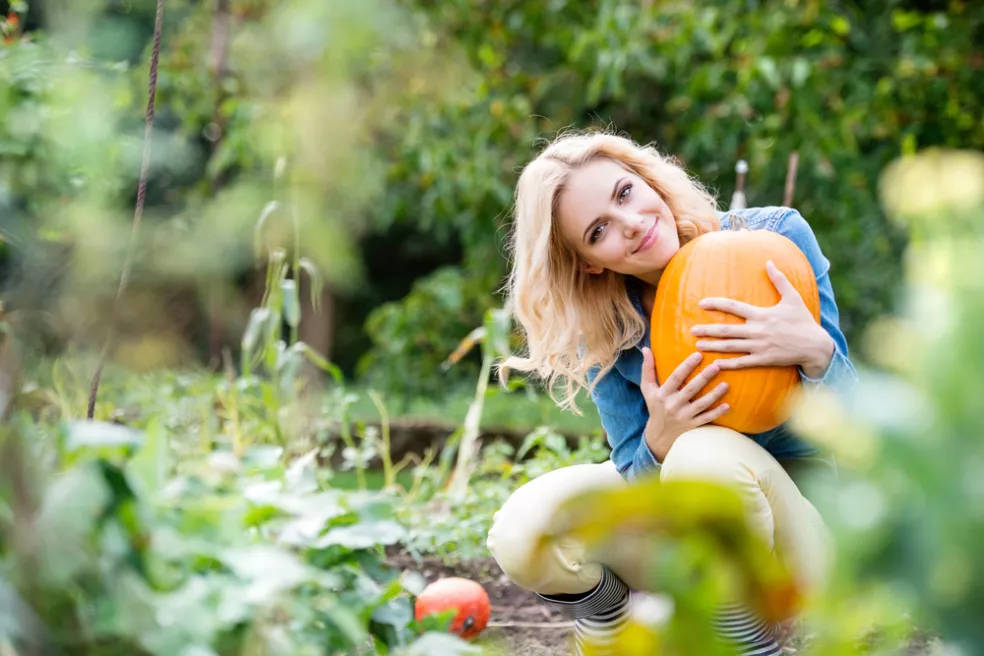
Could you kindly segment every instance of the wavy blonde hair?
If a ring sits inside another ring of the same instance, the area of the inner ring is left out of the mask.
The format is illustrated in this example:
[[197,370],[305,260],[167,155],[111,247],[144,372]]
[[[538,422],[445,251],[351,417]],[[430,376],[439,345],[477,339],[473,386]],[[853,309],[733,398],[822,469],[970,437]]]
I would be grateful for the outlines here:
[[[522,170],[515,192],[515,213],[509,249],[512,266],[505,289],[507,311],[517,320],[528,354],[509,357],[500,362],[500,369],[533,372],[544,380],[550,397],[561,406],[580,414],[574,400],[580,387],[592,392],[595,381],[611,369],[621,351],[639,342],[646,327],[627,294],[624,275],[608,271],[598,275],[586,274],[576,251],[562,238],[557,219],[558,200],[573,171],[594,160],[610,159],[645,181],[663,198],[675,217],[681,245],[704,233],[719,229],[716,199],[673,158],[659,153],[653,145],[642,146],[627,138],[609,133],[592,132],[564,134],[555,140]],[[589,385],[588,374],[596,365],[601,370]],[[564,395],[558,400],[555,389],[560,386]]]

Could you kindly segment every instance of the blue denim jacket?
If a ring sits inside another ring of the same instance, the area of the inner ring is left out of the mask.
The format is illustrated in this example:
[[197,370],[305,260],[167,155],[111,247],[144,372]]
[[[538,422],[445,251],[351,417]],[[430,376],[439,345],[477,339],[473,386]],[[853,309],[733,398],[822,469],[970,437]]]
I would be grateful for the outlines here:
[[[627,280],[627,290],[635,306],[646,322],[646,333],[637,345],[621,352],[613,368],[599,381],[592,394],[612,451],[611,458],[619,472],[629,480],[658,469],[660,465],[642,437],[648,418],[648,410],[639,388],[642,362],[642,346],[650,343],[649,319],[642,306],[639,287],[632,278]],[[835,352],[826,372],[818,379],[809,378],[800,369],[800,375],[805,385],[826,385],[837,387],[855,381],[858,376],[849,358],[847,342],[839,326],[839,314],[828,273],[830,265],[820,248],[812,229],[798,211],[784,207],[761,207],[721,213],[721,227],[726,230],[730,225],[730,215],[741,215],[750,229],[766,229],[782,234],[794,242],[805,254],[813,268],[818,282],[822,327],[833,337]],[[749,436],[778,459],[799,458],[817,454],[819,449],[792,433],[785,424],[766,432]],[[590,375],[591,380],[598,375],[597,367]]]

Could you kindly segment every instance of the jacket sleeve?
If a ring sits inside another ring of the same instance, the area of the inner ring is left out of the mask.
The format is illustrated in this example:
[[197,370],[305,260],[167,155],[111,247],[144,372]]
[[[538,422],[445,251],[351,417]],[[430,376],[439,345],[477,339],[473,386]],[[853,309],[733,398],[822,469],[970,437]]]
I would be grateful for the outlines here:
[[[611,458],[620,474],[630,481],[646,474],[659,471],[660,465],[644,440],[644,431],[649,415],[644,398],[638,385],[622,376],[614,367],[600,379],[592,392],[592,399],[598,411],[612,451]],[[593,379],[597,374],[597,368],[589,376]]]
[[829,275],[830,263],[823,253],[812,229],[804,217],[795,209],[787,209],[778,224],[776,231],[790,239],[804,252],[814,271],[819,291],[820,307],[820,323],[833,340],[835,348],[832,358],[825,372],[818,378],[809,377],[800,368],[800,376],[803,382],[809,386],[823,385],[841,390],[857,381],[857,373],[850,359],[847,341],[840,327],[839,312]]

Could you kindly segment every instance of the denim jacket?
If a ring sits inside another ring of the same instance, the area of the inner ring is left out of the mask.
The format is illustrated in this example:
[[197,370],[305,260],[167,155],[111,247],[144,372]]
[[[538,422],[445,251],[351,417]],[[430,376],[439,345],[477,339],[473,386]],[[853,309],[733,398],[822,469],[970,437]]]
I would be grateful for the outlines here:
[[[611,458],[621,475],[630,480],[658,469],[660,465],[643,437],[649,413],[639,387],[641,375],[642,347],[650,342],[649,318],[642,307],[639,283],[630,277],[627,281],[627,292],[646,323],[646,332],[638,344],[621,352],[613,368],[599,381],[592,393],[592,398],[597,408],[612,451]],[[848,345],[839,325],[839,314],[828,273],[830,267],[809,224],[798,211],[783,206],[744,209],[720,214],[722,230],[730,227],[730,215],[739,215],[744,218],[748,228],[772,230],[789,238],[804,252],[815,273],[819,290],[821,325],[833,339],[835,351],[827,370],[820,378],[810,378],[800,369],[800,378],[806,386],[826,385],[838,388],[857,380],[857,373],[849,358]],[[818,454],[818,448],[796,435],[784,424],[769,431],[748,436],[778,459],[800,458]],[[588,377],[594,379],[599,371],[596,367]]]

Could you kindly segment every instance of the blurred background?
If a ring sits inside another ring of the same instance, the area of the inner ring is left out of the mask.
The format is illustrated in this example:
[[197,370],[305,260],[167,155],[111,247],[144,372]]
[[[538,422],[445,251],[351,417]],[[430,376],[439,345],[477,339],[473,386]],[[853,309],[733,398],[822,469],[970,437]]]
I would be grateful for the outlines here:
[[[809,221],[825,253],[854,360],[876,381],[858,399],[801,423],[858,471],[833,502],[851,561],[825,623],[837,640],[816,653],[855,649],[859,618],[876,623],[905,605],[901,652],[924,643],[922,627],[973,654],[984,586],[984,563],[973,547],[982,527],[977,470],[955,475],[954,466],[982,462],[980,296],[984,118],[984,4],[968,0],[635,0],[442,0],[19,0],[0,3],[0,325],[7,335],[3,505],[5,576],[30,616],[6,633],[11,644],[45,634],[68,653],[242,653],[343,653],[354,644],[458,654],[451,642],[412,647],[408,588],[387,588],[366,559],[435,574],[453,566],[500,594],[499,637],[507,653],[546,653],[570,637],[559,618],[546,618],[533,599],[495,576],[483,542],[492,511],[522,482],[561,465],[604,460],[608,449],[590,402],[581,416],[558,411],[539,387],[513,379],[505,389],[491,373],[491,361],[515,345],[500,310],[513,187],[520,169],[546,141],[565,129],[612,128],[676,156],[728,206],[737,187],[736,163],[748,162],[742,190],[749,206],[791,204]],[[288,615],[306,628],[294,631],[261,600],[265,568],[296,571]],[[215,617],[210,625],[169,629],[229,593],[231,582],[254,590],[253,606]],[[337,513],[284,502],[287,495],[379,493],[342,503]],[[153,126],[144,136],[156,20],[162,6]],[[42,539],[46,502],[63,551],[40,555],[27,546]],[[269,546],[263,569],[214,549]],[[318,606],[300,583],[355,595]],[[284,541],[284,517],[322,527]],[[133,230],[144,152],[149,156],[139,229]],[[354,578],[334,587],[318,577],[341,564]],[[87,510],[59,505],[82,489],[92,492]],[[687,618],[661,632],[666,654]],[[139,599],[157,614],[124,613]],[[251,485],[284,485],[276,499]],[[364,528],[331,537],[333,523]],[[92,392],[104,348],[105,372]]]

